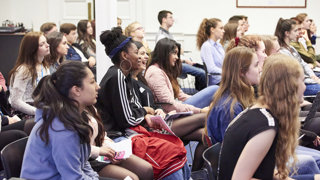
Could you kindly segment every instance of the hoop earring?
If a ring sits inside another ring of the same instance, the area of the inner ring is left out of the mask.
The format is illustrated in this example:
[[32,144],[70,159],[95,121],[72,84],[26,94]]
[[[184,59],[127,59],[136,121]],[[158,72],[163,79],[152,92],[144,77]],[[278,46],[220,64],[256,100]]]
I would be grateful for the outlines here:
[[[121,60],[120,67],[121,70],[129,72],[131,70],[132,66],[132,65],[131,61],[127,60],[123,60],[122,62]],[[129,63],[129,68],[126,69],[122,67],[124,66],[125,67],[124,63],[123,65],[124,62]]]

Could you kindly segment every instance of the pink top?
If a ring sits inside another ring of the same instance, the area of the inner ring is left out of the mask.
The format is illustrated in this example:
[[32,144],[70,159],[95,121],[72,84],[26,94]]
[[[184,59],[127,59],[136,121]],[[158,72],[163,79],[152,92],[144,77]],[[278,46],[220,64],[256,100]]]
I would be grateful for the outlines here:
[[200,109],[191,105],[181,103],[186,100],[191,96],[186,94],[180,89],[179,92],[178,99],[179,101],[175,100],[174,95],[174,93],[171,82],[165,72],[161,69],[160,68],[158,64],[155,64],[150,66],[147,70],[145,74],[145,79],[147,80],[148,84],[148,85],[152,91],[156,102],[166,103],[170,103],[170,105],[162,105],[163,108],[167,113],[171,111],[175,110],[179,112],[193,111],[193,113],[200,113]]

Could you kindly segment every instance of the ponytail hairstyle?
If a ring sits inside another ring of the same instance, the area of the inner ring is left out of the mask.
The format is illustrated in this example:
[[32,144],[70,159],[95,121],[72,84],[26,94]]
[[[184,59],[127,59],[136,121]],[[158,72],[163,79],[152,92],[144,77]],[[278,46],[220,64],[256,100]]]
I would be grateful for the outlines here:
[[[268,57],[265,62],[259,84],[259,96],[258,102],[263,105],[267,105],[267,106],[273,115],[278,121],[279,125],[277,137],[276,154],[275,152],[276,165],[280,179],[285,179],[288,177],[290,169],[294,166],[297,161],[295,154],[295,149],[298,144],[298,136],[300,127],[300,123],[298,119],[299,111],[299,98],[297,94],[298,93],[299,85],[297,80],[303,75],[303,70],[300,64],[290,56],[289,56],[278,53]],[[288,160],[293,156],[293,162]]]
[[279,43],[281,47],[287,47],[290,45],[286,44],[285,39],[286,35],[285,34],[286,31],[290,32],[293,28],[294,25],[296,25],[296,21],[291,19],[287,19],[279,18],[275,31],[274,35],[277,36],[278,40]]
[[259,42],[262,41],[260,37],[261,36],[255,35],[246,35],[239,38],[237,36],[236,38],[231,40],[226,50],[226,52],[227,52],[236,47],[241,46],[250,48],[255,50],[256,51],[258,50],[259,46]]
[[[128,49],[129,49],[133,42],[131,39],[123,35],[121,27],[115,27],[111,29],[113,30],[107,30],[101,33],[100,38],[101,43],[105,46],[105,51],[106,53],[110,58],[113,64],[119,66],[121,61],[120,54],[123,51],[128,53]],[[113,51],[116,50],[117,48],[117,51]]]
[[220,23],[221,21],[221,20],[216,18],[212,18],[210,19],[204,18],[202,21],[198,30],[197,37],[197,46],[199,50],[200,50],[203,43],[210,37],[211,33],[211,27],[215,29],[219,21]]
[[87,67],[83,63],[75,61],[69,61],[71,62],[62,63],[55,73],[51,75],[46,76],[42,78],[33,93],[34,102],[35,108],[42,109],[43,113],[42,112],[43,123],[38,130],[41,138],[47,146],[50,138],[49,135],[49,127],[55,131],[55,127],[52,125],[54,118],[58,118],[62,122],[66,129],[74,131],[78,134],[80,139],[80,143],[86,143],[90,144],[90,136],[93,131],[88,122],[88,120],[83,118],[79,110],[79,105],[77,101],[71,98],[69,94],[70,90],[73,86],[82,87],[83,85],[83,80],[87,75]]
[[58,53],[57,49],[59,45],[62,41],[64,36],[64,33],[60,32],[52,32],[46,36],[47,40],[47,42],[50,46],[50,54],[44,58],[50,64],[54,64],[56,63],[58,58],[59,58],[59,63],[61,63],[65,60],[65,56]]
[[[180,55],[181,49],[180,44],[175,41],[171,39],[166,38],[162,38],[164,39],[159,40],[156,45],[152,54],[152,56],[151,61],[146,70],[147,71],[150,66],[156,64],[158,64],[161,69],[165,72],[169,79],[172,85],[174,93],[174,97],[177,98],[179,94],[180,88],[178,83],[177,78],[181,73],[182,69],[182,63],[181,65]],[[173,53],[176,48],[178,48],[178,57],[179,59],[175,62],[175,66],[173,67],[171,66],[170,61],[170,54]]]

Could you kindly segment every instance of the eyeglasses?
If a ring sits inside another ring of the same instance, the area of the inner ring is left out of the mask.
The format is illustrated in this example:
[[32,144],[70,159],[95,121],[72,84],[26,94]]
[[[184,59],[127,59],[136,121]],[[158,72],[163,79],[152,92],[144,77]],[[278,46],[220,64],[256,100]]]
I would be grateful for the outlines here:
[[139,30],[143,30],[145,29],[141,26],[137,28],[133,31]]

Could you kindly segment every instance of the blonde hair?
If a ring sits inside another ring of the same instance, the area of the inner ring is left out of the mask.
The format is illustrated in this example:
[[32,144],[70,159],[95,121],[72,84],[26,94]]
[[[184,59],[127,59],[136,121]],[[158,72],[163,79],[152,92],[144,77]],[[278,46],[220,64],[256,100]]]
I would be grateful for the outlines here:
[[271,55],[271,51],[274,47],[274,42],[277,42],[278,40],[278,38],[276,36],[272,35],[264,35],[260,36],[265,45],[265,54],[266,52],[267,56],[270,56]]
[[201,23],[197,33],[197,45],[198,49],[201,49],[202,44],[208,39],[211,33],[210,29],[212,28],[210,27],[216,28],[218,22],[221,22],[221,20],[216,18],[212,18],[210,19],[204,18]]
[[295,149],[298,143],[298,135],[300,127],[300,123],[298,119],[299,109],[299,100],[297,96],[299,85],[297,79],[304,73],[299,63],[291,57],[281,54],[274,54],[267,58],[264,66],[259,85],[259,96],[258,102],[263,105],[267,105],[267,106],[275,118],[278,119],[279,125],[277,139],[276,153],[275,154],[278,174],[282,180],[289,176],[289,168],[287,164],[290,157],[293,156],[294,160],[289,166],[293,168],[297,160],[295,153]]
[[226,50],[226,52],[227,52],[232,49],[238,46],[242,46],[250,48],[252,48],[256,51],[257,51],[259,47],[259,43],[261,40],[260,36],[256,35],[246,35],[239,38],[238,37],[236,42],[236,39],[232,39],[229,44]]
[[[240,74],[245,74],[249,69],[252,62],[253,57],[257,55],[255,53],[252,49],[245,47],[236,47],[228,52],[225,56],[222,68],[222,75],[220,85],[218,91],[214,95],[213,100],[208,108],[210,109],[207,115],[208,117],[214,106],[219,102],[219,101],[226,92],[230,94],[225,103],[231,102],[230,109],[231,119],[234,115],[234,108],[233,110],[234,105],[238,102],[245,108],[253,104],[254,100],[254,92],[252,87],[246,78]],[[207,136],[207,120],[205,126],[205,133]]]
[[130,35],[131,37],[131,33],[135,31],[135,27],[133,27],[137,24],[138,24],[140,25],[141,24],[136,21],[130,24],[126,27],[124,32],[125,36],[129,37]]

